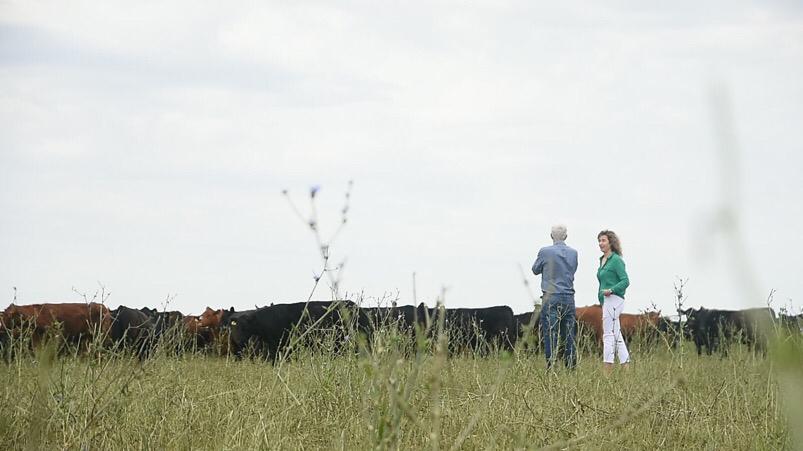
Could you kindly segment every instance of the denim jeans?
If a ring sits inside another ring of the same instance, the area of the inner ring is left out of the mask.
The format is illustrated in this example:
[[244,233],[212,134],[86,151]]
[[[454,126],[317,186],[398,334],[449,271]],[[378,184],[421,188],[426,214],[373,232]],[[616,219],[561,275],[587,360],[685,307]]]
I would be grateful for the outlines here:
[[547,367],[551,367],[562,353],[567,368],[574,368],[576,361],[575,338],[575,304],[573,295],[545,295],[540,315],[543,348],[547,362]]

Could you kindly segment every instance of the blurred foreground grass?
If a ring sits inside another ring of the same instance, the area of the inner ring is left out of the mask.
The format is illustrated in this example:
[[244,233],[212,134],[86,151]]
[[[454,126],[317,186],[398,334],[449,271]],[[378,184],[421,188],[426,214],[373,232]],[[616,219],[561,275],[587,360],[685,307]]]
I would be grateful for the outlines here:
[[[470,448],[535,448],[568,441],[582,448],[782,449],[794,447],[784,412],[781,383],[800,387],[800,370],[795,363],[800,348],[791,347],[782,364],[738,349],[726,358],[674,354],[660,351],[636,356],[632,367],[604,377],[596,357],[585,355],[576,371],[547,372],[542,357],[525,353],[449,358],[429,353],[405,358],[398,350],[378,348],[362,355],[335,356],[303,352],[276,366],[260,362],[190,354],[183,357],[160,356],[143,364],[122,358],[56,357],[46,352],[0,364],[0,446],[4,449],[122,449],[265,449]],[[780,365],[785,371],[775,372],[772,365]]]

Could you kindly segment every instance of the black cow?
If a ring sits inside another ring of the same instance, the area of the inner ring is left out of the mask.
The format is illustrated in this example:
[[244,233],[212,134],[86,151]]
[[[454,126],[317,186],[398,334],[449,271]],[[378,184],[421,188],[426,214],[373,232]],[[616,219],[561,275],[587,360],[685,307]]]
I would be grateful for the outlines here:
[[179,330],[184,316],[180,311],[162,311],[145,307],[139,310],[146,314],[153,321],[155,334],[160,337],[168,331],[172,329]]
[[380,329],[393,327],[403,332],[410,332],[414,330],[415,325],[416,307],[409,305],[405,306],[381,307],[360,307],[359,312],[360,318],[359,322],[361,329],[365,328],[365,332],[370,333]]
[[385,338],[391,340],[406,352],[413,352],[417,330],[416,313],[416,307],[410,305],[402,306],[393,305],[392,307],[359,307],[357,315],[357,326],[362,335],[366,338],[366,342],[369,347],[373,346],[376,336],[386,333]]
[[482,353],[488,350],[488,345],[495,344],[505,349],[512,350],[515,343],[517,331],[515,317],[511,308],[507,306],[498,306],[483,308],[459,308],[455,309],[437,308],[430,309],[422,302],[417,308],[416,312],[418,321],[431,333],[435,333],[441,312],[443,312],[444,327],[449,334],[449,349],[451,353],[457,352],[463,349],[467,349]]
[[150,319],[153,325],[153,344],[150,346],[152,351],[157,343],[161,346],[168,346],[173,347],[176,353],[181,353],[184,348],[184,342],[185,330],[183,322],[184,316],[180,311],[160,311],[156,309],[145,307],[139,310],[146,314]]
[[141,359],[148,353],[155,337],[154,330],[154,322],[147,314],[140,310],[133,309],[123,306],[121,306],[116,309],[111,311],[112,324],[110,330],[110,336],[116,346],[120,348],[134,350]]
[[669,345],[672,349],[676,349],[679,346],[682,339],[691,339],[692,337],[687,323],[681,323],[681,321],[675,321],[668,317],[660,317],[657,328],[657,333],[658,337],[662,337],[665,341],[664,343]]
[[530,348],[538,353],[540,347],[541,337],[541,329],[540,314],[541,306],[537,305],[533,312],[529,312],[520,314],[514,316],[516,328],[516,332],[515,336],[517,342],[521,341],[521,348]]
[[327,301],[323,302],[303,302],[288,304],[278,304],[246,312],[231,312],[222,324],[229,332],[231,347],[236,357],[241,357],[244,349],[252,339],[264,357],[275,361],[290,343],[291,333],[297,327],[300,334],[312,327],[319,331],[334,331],[341,340],[348,336],[347,327],[343,320],[352,312],[356,312],[356,305],[349,301]]
[[3,356],[3,360],[7,362],[10,354],[9,344],[10,342],[6,331],[5,326],[2,320],[2,313],[0,313],[0,352]]
[[803,315],[789,315],[782,313],[778,317],[778,325],[781,330],[786,332],[792,335],[800,335],[803,331]]
[[[261,308],[255,305],[255,309],[240,311],[235,311],[233,306],[228,310],[224,310],[220,324],[220,334],[225,337],[227,348],[227,352],[234,353],[232,340],[231,337],[231,323],[234,322],[235,327],[241,323],[241,319],[243,316],[248,317]],[[252,337],[245,340],[238,352],[234,354],[237,358],[241,357],[243,351],[246,345],[254,346],[254,351],[261,351],[258,341]]]
[[704,348],[708,356],[719,349],[725,355],[729,344],[735,337],[740,336],[743,343],[757,351],[766,352],[767,335],[772,329],[776,317],[774,311],[770,308],[757,308],[735,311],[729,310],[707,309],[702,307],[697,310],[693,309],[679,310],[678,312],[687,316],[687,324],[699,356]]

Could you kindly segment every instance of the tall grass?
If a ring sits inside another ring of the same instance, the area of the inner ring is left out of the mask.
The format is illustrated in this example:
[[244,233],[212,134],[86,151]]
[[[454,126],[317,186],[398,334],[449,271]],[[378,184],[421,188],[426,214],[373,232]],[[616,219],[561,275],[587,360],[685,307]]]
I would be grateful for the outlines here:
[[[207,353],[187,352],[180,354],[157,351],[154,358],[144,361],[110,351],[93,355],[57,354],[52,346],[45,346],[32,355],[21,355],[0,366],[0,441],[8,449],[100,448],[219,449],[325,448],[354,449],[530,448],[575,445],[586,448],[616,447],[637,448],[775,449],[792,447],[792,438],[783,413],[778,379],[768,360],[737,346],[728,357],[686,357],[681,370],[678,352],[663,348],[635,354],[633,367],[604,377],[596,355],[582,354],[576,370],[547,370],[542,356],[523,351],[447,354],[446,334],[440,334],[433,344],[389,328],[375,335],[369,343],[357,339],[344,349],[323,336],[311,347],[301,347],[275,365],[253,359],[236,360]],[[799,346],[799,337],[785,341]]]

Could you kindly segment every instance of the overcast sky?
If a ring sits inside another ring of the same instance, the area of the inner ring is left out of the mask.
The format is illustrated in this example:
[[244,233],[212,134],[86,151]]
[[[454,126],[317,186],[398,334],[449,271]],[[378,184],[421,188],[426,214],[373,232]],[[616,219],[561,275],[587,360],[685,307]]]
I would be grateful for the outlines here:
[[[255,304],[306,300],[321,265],[313,236],[280,193],[286,188],[304,215],[309,210],[309,187],[320,186],[317,203],[324,238],[337,228],[349,179],[354,182],[347,224],[332,246],[332,262],[348,259],[341,276],[344,290],[363,293],[369,303],[389,292],[402,304],[413,303],[412,274],[416,273],[417,299],[432,304],[445,286],[447,306],[510,305],[518,314],[531,305],[518,265],[537,289],[538,281],[529,270],[553,223],[564,222],[581,259],[576,280],[576,305],[596,303],[597,232],[608,227],[620,234],[631,280],[625,309],[634,312],[655,305],[671,313],[675,277],[687,278],[688,305],[733,308],[762,304],[772,288],[776,304],[803,306],[803,8],[799,2],[678,1],[653,9],[629,3],[517,2],[251,2],[244,7],[203,2],[51,2],[3,0],[0,11],[0,302],[26,303],[82,300],[72,289],[93,294],[101,282],[111,294],[108,305],[157,306],[173,295],[170,308],[196,314],[206,306],[250,308]],[[742,240],[714,218],[732,201]],[[716,124],[730,121],[733,133],[724,137]],[[724,142],[729,154],[725,161],[717,150]],[[731,176],[737,189],[721,188]],[[313,297],[327,299],[325,285]]]

